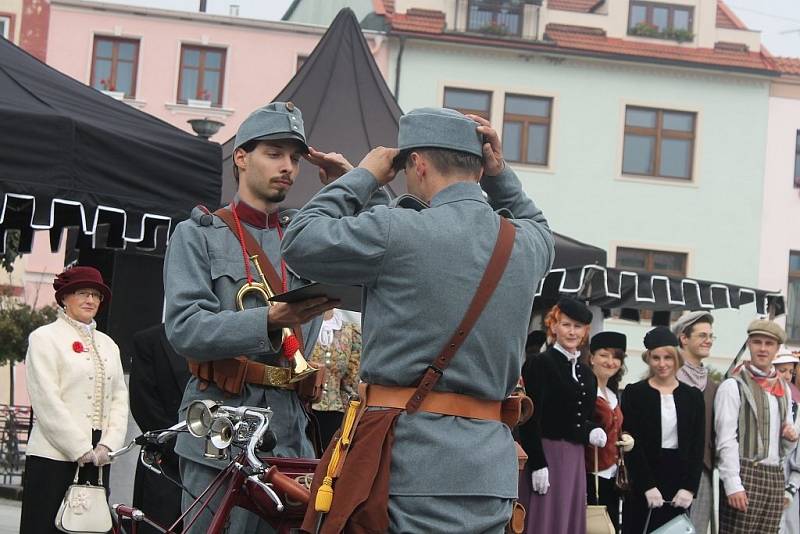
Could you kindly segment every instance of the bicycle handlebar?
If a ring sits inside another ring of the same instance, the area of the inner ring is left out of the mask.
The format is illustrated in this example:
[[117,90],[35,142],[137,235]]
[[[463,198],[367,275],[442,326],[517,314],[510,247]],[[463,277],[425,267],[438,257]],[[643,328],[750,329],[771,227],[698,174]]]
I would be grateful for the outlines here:
[[288,500],[298,503],[307,504],[310,500],[310,491],[306,488],[298,483],[293,479],[280,472],[276,466],[271,466],[263,476],[262,479],[266,482],[273,484],[279,490],[284,493]]

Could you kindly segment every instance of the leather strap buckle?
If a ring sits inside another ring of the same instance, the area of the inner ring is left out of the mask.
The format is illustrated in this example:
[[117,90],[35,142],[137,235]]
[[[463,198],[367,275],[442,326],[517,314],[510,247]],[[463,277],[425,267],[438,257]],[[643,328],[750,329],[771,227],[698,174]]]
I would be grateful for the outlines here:
[[291,368],[285,367],[277,367],[268,365],[264,365],[263,380],[263,385],[278,387],[287,386],[291,377]]
[[443,370],[439,368],[432,364],[430,365],[428,365],[426,371],[427,369],[431,370],[438,375],[441,376],[443,375]]

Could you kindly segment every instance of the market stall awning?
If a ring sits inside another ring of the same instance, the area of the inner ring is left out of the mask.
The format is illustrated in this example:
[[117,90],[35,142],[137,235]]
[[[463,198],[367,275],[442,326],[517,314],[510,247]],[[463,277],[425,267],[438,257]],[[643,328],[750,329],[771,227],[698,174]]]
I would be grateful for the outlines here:
[[20,251],[29,252],[34,230],[50,230],[51,248],[57,250],[64,228],[79,228],[83,246],[122,248],[129,244],[144,248],[156,248],[156,235],[166,237],[170,227],[186,217],[196,204],[216,205],[219,199],[221,154],[219,145],[202,140],[94,89],[46,65],[5,39],[0,38],[0,211],[0,235],[5,236],[9,230],[19,230],[21,234]]
[[[303,114],[306,135],[310,145],[322,151],[342,153],[355,166],[369,150],[378,146],[396,146],[399,120],[402,113],[379,70],[353,11],[347,8],[341,10],[308,58],[294,77],[272,101],[291,101],[299,107]],[[306,162],[302,162],[300,173],[282,206],[299,208],[322,188],[316,168]],[[223,181],[222,202],[227,203],[236,191],[231,162],[234,138],[223,144]],[[397,195],[406,193],[405,176],[402,174],[390,184],[391,192]]]
[[754,303],[757,313],[780,315],[785,313],[784,297],[778,292],[739,286],[733,284],[688,278],[671,277],[653,273],[619,269],[597,265],[585,265],[562,268],[554,268],[540,284],[536,296],[544,300],[555,300],[560,295],[574,295],[586,300],[588,304],[607,309],[619,308],[635,310],[649,310],[666,313],[654,316],[653,322],[657,324],[672,311],[731,308],[738,309],[743,305]]

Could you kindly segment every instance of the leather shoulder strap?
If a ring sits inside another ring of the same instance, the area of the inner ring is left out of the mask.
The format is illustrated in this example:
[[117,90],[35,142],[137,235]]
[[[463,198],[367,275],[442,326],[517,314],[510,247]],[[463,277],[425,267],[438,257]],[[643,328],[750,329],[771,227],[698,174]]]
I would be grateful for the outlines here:
[[453,334],[432,364],[428,367],[414,393],[406,405],[406,412],[411,414],[417,411],[425,398],[432,390],[474,326],[494,292],[506,268],[512,252],[516,231],[514,225],[501,216],[500,221],[500,227],[494,249],[480,282],[465,315]]
[[[243,230],[244,245],[248,256],[256,255],[260,266],[267,280],[266,282],[276,295],[282,287],[282,283],[280,277],[274,268],[268,257],[256,240],[249,231]],[[226,208],[220,208],[213,213],[222,220],[236,237],[237,241],[240,239],[236,228],[236,224],[232,212]],[[297,325],[291,328],[301,344],[301,352],[304,346],[301,325]]]

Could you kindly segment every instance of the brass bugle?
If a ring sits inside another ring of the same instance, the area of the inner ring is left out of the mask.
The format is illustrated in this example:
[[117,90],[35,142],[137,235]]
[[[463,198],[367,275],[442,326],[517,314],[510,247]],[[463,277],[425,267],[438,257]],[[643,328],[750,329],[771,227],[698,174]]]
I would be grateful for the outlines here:
[[[251,293],[255,293],[257,297],[260,297],[266,305],[270,304],[269,300],[276,295],[267,282],[259,262],[256,254],[249,258],[255,265],[261,280],[260,282],[253,281],[249,281],[242,286],[237,293],[236,300],[236,304],[239,311],[244,310],[244,297]],[[317,369],[309,365],[299,349],[293,354],[294,365],[290,382],[296,382],[303,379],[317,371]],[[283,327],[281,334],[281,342],[289,336],[293,335],[293,331],[289,328]]]

